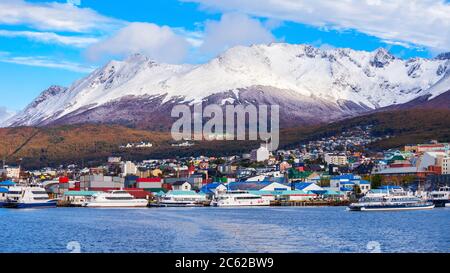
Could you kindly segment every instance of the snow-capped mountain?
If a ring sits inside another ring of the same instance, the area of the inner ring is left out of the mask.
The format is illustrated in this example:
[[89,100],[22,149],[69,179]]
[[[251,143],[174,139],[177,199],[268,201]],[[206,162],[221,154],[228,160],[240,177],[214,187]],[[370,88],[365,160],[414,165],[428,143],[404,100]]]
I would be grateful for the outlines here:
[[445,53],[434,59],[417,58],[406,60],[396,58],[383,49],[370,52],[347,49],[319,49],[311,46],[274,43],[269,45],[240,46],[232,48],[206,64],[196,65],[181,65],[159,64],[140,54],[134,55],[123,61],[113,61],[67,88],[54,86],[45,91],[25,109],[6,122],[8,126],[31,125],[39,125],[94,122],[119,122],[153,129],[170,120],[170,111],[174,104],[181,103],[191,104],[201,102],[225,104],[229,103],[236,104],[254,103],[259,104],[280,104],[282,121],[294,125],[318,122],[330,121],[384,107],[406,103],[427,94],[434,96],[443,91],[448,84],[447,76],[450,70],[450,61]]

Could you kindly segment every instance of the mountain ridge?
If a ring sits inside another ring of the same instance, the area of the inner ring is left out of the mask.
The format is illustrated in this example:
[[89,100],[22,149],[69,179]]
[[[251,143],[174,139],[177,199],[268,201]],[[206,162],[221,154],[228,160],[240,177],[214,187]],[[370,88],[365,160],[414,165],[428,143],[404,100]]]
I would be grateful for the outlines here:
[[[324,117],[329,116],[329,122],[352,116],[357,116],[364,112],[394,105],[399,105],[429,94],[434,98],[440,94],[427,91],[449,74],[450,61],[445,54],[438,58],[431,59],[417,58],[406,60],[398,59],[383,48],[370,52],[342,48],[325,50],[306,45],[294,45],[279,43],[273,43],[268,45],[239,46],[232,48],[205,64],[195,65],[182,65],[158,64],[142,54],[135,54],[123,61],[112,61],[81,80],[76,81],[70,88],[52,87],[54,91],[45,90],[45,100],[40,96],[24,110],[6,122],[6,126],[42,126],[56,124],[74,124],[92,121],[96,123],[119,123],[132,125],[141,124],[146,120],[153,122],[149,117],[153,115],[170,123],[168,110],[176,104],[192,105],[206,100],[220,105],[253,103],[261,104],[270,100],[289,104],[288,108],[298,107],[297,111],[286,111],[281,113],[282,122],[300,126],[303,122],[311,123],[324,122]],[[108,118],[111,114],[120,112],[121,108],[139,107],[139,102],[147,102],[146,107],[152,108],[135,115],[125,115],[121,119],[117,117]],[[263,91],[270,98],[266,99],[256,93]],[[147,125],[146,128],[155,129],[155,126]],[[322,115],[317,115],[322,110]]]

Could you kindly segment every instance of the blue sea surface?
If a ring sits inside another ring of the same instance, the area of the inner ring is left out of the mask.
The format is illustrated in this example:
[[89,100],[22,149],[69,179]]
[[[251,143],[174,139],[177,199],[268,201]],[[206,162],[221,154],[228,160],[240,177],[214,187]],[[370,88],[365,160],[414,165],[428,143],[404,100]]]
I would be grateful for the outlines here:
[[318,253],[365,252],[450,252],[450,208],[440,208],[422,211],[384,212],[349,212],[343,207],[262,207],[258,208],[165,208],[119,209],[60,208],[46,209],[28,209],[20,210],[0,209],[0,252],[29,253],[61,253],[74,251],[101,253],[118,253],[141,252],[149,253],[212,252],[228,253],[241,252],[263,253],[270,252]]

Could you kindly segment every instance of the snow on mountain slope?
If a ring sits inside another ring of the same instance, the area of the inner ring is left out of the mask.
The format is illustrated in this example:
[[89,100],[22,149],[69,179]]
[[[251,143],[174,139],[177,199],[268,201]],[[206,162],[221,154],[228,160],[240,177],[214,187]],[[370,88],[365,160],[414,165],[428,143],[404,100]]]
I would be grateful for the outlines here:
[[431,96],[429,99],[429,100],[433,99],[446,92],[449,92],[450,90],[450,68],[446,73],[442,79],[441,79],[434,85],[429,89],[428,88],[427,93],[431,94]]
[[[158,103],[165,104],[173,101],[191,103],[199,102],[208,97],[231,91],[239,95],[239,90],[248,90],[258,86],[272,88],[279,92],[297,94],[293,99],[302,100],[306,98],[318,101],[316,108],[324,104],[333,104],[332,111],[340,111],[341,104],[349,102],[354,104],[353,109],[375,109],[391,105],[405,103],[425,94],[429,88],[443,78],[448,68],[448,60],[444,58],[403,60],[395,58],[382,48],[373,52],[357,51],[349,49],[334,49],[324,50],[305,45],[295,45],[275,43],[269,45],[239,46],[231,49],[207,63],[200,65],[180,65],[158,64],[139,54],[134,55],[124,61],[112,61],[85,78],[76,82],[68,89],[58,87],[51,91],[46,91],[23,111],[6,122],[9,126],[28,125],[46,125],[67,117],[79,115],[124,99],[153,99],[163,97]],[[223,97],[221,101],[229,101],[230,97]],[[270,96],[278,96],[272,92]]]

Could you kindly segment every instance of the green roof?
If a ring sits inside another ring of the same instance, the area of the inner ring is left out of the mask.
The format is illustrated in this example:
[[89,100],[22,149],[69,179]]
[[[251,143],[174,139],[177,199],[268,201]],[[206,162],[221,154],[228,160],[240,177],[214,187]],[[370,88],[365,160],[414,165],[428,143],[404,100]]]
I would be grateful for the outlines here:
[[299,171],[293,168],[292,168],[288,170],[288,177],[291,179],[305,179],[310,176],[313,172],[309,171]]
[[64,196],[91,196],[99,192],[95,191],[68,191],[64,193]]
[[390,160],[394,161],[397,160],[405,160],[405,158],[401,155],[397,155],[393,156]]
[[166,192],[169,190],[162,188],[147,188],[143,190],[145,190],[145,191],[153,193],[157,193],[161,192],[161,191],[165,193]]

